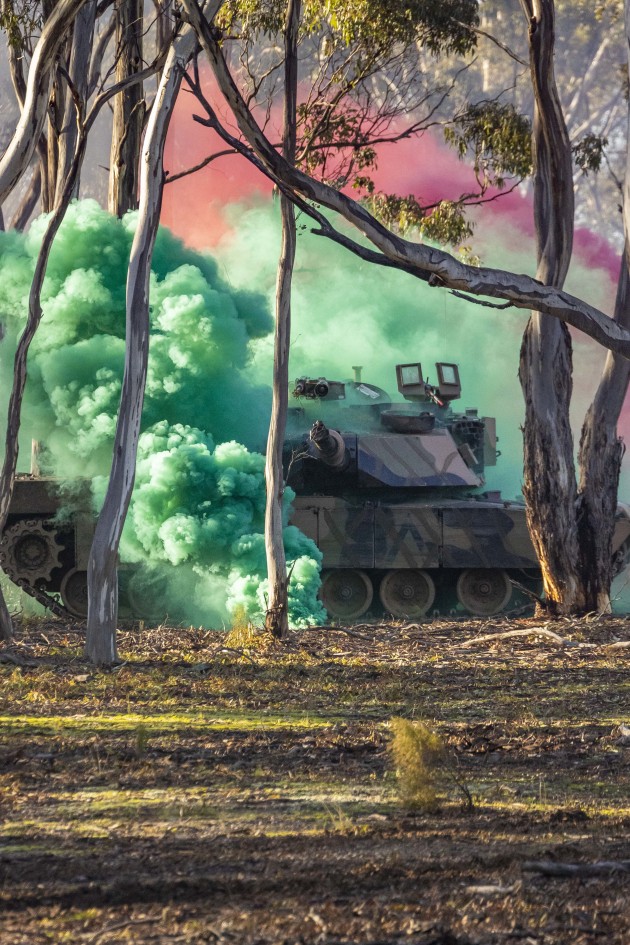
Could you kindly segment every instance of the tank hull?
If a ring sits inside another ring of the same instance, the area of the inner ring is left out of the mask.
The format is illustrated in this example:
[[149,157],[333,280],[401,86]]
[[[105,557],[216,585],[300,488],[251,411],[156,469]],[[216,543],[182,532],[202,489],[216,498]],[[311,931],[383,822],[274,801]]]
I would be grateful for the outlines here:
[[[405,606],[379,591],[395,572],[400,574],[421,571],[436,588],[425,613],[433,615],[467,612],[482,615],[529,605],[541,588],[540,568],[528,531],[524,504],[483,498],[443,499],[437,502],[425,497],[363,499],[355,496],[298,496],[294,501],[291,521],[314,541],[323,554],[323,573],[361,571],[363,584],[367,578],[372,586],[369,607],[361,614],[394,611],[393,616],[404,616]],[[483,574],[491,582],[497,574],[509,589],[509,595],[496,591],[495,608],[463,592],[462,574],[470,580]],[[630,515],[627,507],[619,505],[613,545],[617,573],[626,566],[630,552]],[[334,601],[324,598],[331,617],[342,617],[344,613],[336,613]],[[409,605],[410,615],[420,616],[419,610]]]

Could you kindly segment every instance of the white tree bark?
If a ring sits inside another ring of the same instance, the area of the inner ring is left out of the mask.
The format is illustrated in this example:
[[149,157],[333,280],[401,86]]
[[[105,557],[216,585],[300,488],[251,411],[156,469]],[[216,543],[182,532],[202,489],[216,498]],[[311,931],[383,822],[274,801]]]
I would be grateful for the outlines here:
[[[630,331],[619,326],[608,316],[590,304],[553,285],[544,285],[535,278],[499,269],[467,265],[444,250],[405,239],[387,229],[357,201],[291,166],[266,138],[249,109],[233,79],[221,51],[220,38],[210,29],[196,0],[182,0],[189,19],[197,31],[223,96],[233,112],[240,131],[250,150],[250,156],[281,189],[302,201],[310,201],[334,211],[359,230],[382,254],[384,263],[401,269],[428,281],[430,285],[508,302],[516,308],[548,314],[588,335],[608,349],[630,358]],[[360,247],[344,235],[325,233],[357,253]]]
[[[266,485],[265,545],[269,588],[269,598],[266,617],[266,629],[276,638],[285,637],[288,631],[288,587],[286,561],[283,540],[282,510],[284,490],[284,479],[282,459],[288,404],[292,279],[296,247],[295,207],[287,196],[281,195],[282,242],[276,292],[276,316],[271,418],[267,444],[265,473]],[[291,164],[295,164],[297,129],[297,92],[298,70],[297,48],[301,6],[300,0],[288,0],[285,28],[285,44],[283,143],[283,156]]]
[[[88,75],[93,41],[96,12],[96,0],[88,0],[75,18],[68,72],[73,87],[73,91],[66,86],[62,125],[59,141],[55,193],[54,202],[59,202],[75,152],[79,133],[79,122],[83,116],[77,113],[77,108],[85,114],[88,95]],[[78,197],[80,181],[78,175],[74,185],[73,197]]]
[[106,666],[116,662],[117,584],[117,556],[120,539],[133,488],[148,359],[149,331],[149,284],[152,254],[158,227],[164,181],[163,152],[168,127],[184,71],[198,44],[194,31],[186,27],[181,35],[176,38],[167,58],[145,136],[141,159],[139,219],[132,246],[127,283],[127,323],[125,369],[114,446],[114,453],[108,488],[95,532],[88,568],[88,619],[85,654],[94,664]]
[[47,114],[50,85],[58,49],[68,34],[68,30],[74,18],[88,0],[59,0],[46,23],[34,52],[29,71],[23,108],[17,127],[10,144],[0,161],[0,206],[23,175],[38,144]]

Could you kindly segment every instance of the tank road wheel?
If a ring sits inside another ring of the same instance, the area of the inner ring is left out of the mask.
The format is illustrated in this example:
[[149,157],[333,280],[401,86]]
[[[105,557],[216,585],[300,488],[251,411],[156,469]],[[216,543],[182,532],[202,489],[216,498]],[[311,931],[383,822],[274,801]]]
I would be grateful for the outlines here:
[[362,615],[368,610],[373,598],[373,588],[369,576],[360,570],[345,569],[328,571],[323,578],[320,594],[324,606],[331,617],[350,620],[354,619]]
[[477,616],[491,616],[501,611],[507,604],[512,594],[512,585],[505,571],[498,569],[469,569],[462,572],[459,576],[457,583],[457,596],[459,601],[467,611]]
[[45,523],[40,520],[23,520],[6,529],[0,542],[0,565],[10,579],[17,581],[24,581],[32,586],[41,581],[51,581],[51,571],[60,566],[60,553],[64,548],[58,541],[54,531],[45,527]]
[[421,617],[427,613],[434,601],[436,592],[434,583],[430,575],[426,571],[415,569],[401,569],[388,572],[382,579],[379,592],[380,599],[386,612],[390,613],[396,617]]
[[64,575],[60,588],[61,599],[66,609],[79,618],[86,618],[88,613],[88,595],[87,572],[82,570],[72,569]]

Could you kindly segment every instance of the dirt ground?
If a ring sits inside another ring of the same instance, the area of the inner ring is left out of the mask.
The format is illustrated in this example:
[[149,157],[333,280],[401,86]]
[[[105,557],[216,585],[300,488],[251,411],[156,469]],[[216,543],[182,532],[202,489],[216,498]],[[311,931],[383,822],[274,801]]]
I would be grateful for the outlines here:
[[[364,945],[406,942],[412,945],[592,945],[626,945],[630,940],[630,650],[630,623],[622,618],[578,622],[480,621],[311,629],[265,651],[243,638],[241,646],[227,647],[224,634],[191,629],[132,630],[120,635],[121,666],[99,673],[83,661],[80,629],[38,621],[22,628],[16,644],[0,652],[0,943],[160,943]],[[391,752],[391,718],[421,719],[444,738],[457,779],[470,793],[475,807],[468,811],[453,780],[436,771],[440,804],[431,812],[407,808],[401,800]],[[539,627],[548,633],[484,640],[485,635]],[[571,875],[546,875],[565,866]]]

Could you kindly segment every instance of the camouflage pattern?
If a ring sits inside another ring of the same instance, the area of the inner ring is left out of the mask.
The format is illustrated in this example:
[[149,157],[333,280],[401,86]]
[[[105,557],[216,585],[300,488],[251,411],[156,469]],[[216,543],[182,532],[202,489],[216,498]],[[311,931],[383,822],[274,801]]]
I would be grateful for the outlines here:
[[465,462],[452,437],[446,429],[422,434],[367,434],[359,437],[357,451],[358,483],[360,487],[385,486],[401,489],[458,486],[480,486],[482,481]]
[[527,529],[524,506],[514,503],[445,501],[439,504],[418,503],[354,502],[341,497],[297,497],[291,521],[311,537],[323,552],[323,568],[397,569],[401,568],[444,569],[478,568],[535,569],[539,566]]

